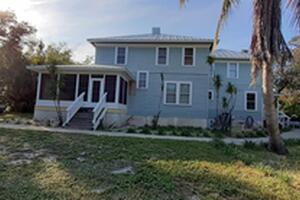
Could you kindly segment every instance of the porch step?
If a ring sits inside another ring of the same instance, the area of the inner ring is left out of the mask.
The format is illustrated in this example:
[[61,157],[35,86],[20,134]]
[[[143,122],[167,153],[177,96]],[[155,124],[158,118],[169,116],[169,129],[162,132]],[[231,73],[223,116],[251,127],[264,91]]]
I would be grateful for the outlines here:
[[80,109],[78,113],[76,113],[72,120],[69,123],[67,127],[67,128],[74,129],[88,130],[92,130],[93,126],[92,122],[93,118],[93,116],[92,109],[84,108],[86,109]]

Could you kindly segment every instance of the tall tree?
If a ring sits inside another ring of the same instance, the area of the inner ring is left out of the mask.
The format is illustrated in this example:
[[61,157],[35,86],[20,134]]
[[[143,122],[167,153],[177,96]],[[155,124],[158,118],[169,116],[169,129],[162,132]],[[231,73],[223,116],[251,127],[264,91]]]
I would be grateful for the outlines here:
[[[269,135],[269,149],[279,154],[287,154],[288,152],[280,135],[277,115],[274,103],[273,84],[273,70],[272,68],[275,63],[283,67],[286,63],[286,61],[291,60],[292,55],[285,41],[281,31],[282,9],[281,11],[282,4],[282,0],[253,0],[253,29],[251,45],[252,79],[254,84],[259,73],[262,77],[262,86],[264,102],[266,124]],[[216,48],[219,38],[220,31],[233,7],[239,4],[241,0],[223,0],[223,4],[220,17],[218,23],[213,48]],[[289,6],[293,9],[294,13],[295,24],[299,27],[300,23],[300,0],[287,0]],[[185,3],[187,0],[180,0],[181,3]]]
[[24,57],[23,52],[26,48],[30,48],[33,43],[30,37],[34,34],[36,30],[25,22],[21,22],[17,21],[15,14],[11,12],[7,11],[0,11],[0,92],[0,101],[15,111],[31,111],[33,108],[35,97],[35,78],[34,74],[26,70],[26,65],[29,64],[26,58]]

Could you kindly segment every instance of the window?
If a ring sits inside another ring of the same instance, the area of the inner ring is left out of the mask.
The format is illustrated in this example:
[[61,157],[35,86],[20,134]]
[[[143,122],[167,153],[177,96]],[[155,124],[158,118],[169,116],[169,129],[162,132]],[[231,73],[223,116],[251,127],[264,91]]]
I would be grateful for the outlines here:
[[127,63],[127,47],[116,47],[115,54],[116,55],[115,60],[115,64],[124,65],[128,64]]
[[55,97],[52,96],[54,95],[53,92],[53,88],[52,88],[54,84],[54,81],[52,77],[48,74],[42,74],[41,77],[40,95],[39,99],[44,100],[51,100]]
[[106,94],[107,92],[107,102],[115,102],[116,85],[116,77],[117,79],[116,75],[106,75],[105,78],[105,85],[104,90]]
[[245,110],[248,111],[256,111],[257,109],[257,96],[256,92],[246,92],[245,95]]
[[62,74],[61,73],[60,78],[62,82],[62,87],[61,85],[59,96],[60,94],[60,100],[62,100],[71,101],[75,99],[76,83],[76,75],[66,74]]
[[194,66],[195,64],[195,49],[193,48],[183,48],[183,65],[186,66]]
[[79,84],[78,91],[78,95],[80,95],[84,92],[85,92],[84,99],[84,101],[87,101],[88,91],[89,79],[89,75],[85,75],[81,74],[79,77]]
[[137,88],[142,89],[147,89],[148,87],[148,80],[149,72],[145,71],[138,71],[137,76]]
[[164,93],[165,100],[165,104],[182,105],[191,105],[191,101],[192,83],[188,82],[180,82],[172,81],[168,81],[166,82],[165,83],[165,95]]
[[167,83],[166,86],[166,103],[171,104],[176,104],[176,100],[177,96],[176,94],[177,90],[176,87],[177,89],[177,84],[175,83]]
[[213,100],[214,99],[214,95],[213,90],[209,90],[208,93],[208,98],[209,100]]
[[227,78],[230,78],[237,79],[239,75],[238,76],[239,71],[239,67],[238,63],[228,63],[227,68]]
[[169,49],[165,47],[160,47],[156,48],[156,65],[168,65]]

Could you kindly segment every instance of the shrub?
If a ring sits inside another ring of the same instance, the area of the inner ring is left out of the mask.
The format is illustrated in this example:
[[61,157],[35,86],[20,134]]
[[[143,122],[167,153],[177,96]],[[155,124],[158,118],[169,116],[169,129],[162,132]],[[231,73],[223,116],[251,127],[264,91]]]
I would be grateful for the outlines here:
[[136,129],[131,127],[132,128],[128,128],[127,130],[127,133],[137,133]]
[[243,148],[251,149],[255,149],[256,148],[256,144],[254,142],[250,141],[245,141],[243,145],[245,147]]
[[141,131],[141,133],[146,134],[152,134],[150,130],[151,129],[147,127],[143,127]]

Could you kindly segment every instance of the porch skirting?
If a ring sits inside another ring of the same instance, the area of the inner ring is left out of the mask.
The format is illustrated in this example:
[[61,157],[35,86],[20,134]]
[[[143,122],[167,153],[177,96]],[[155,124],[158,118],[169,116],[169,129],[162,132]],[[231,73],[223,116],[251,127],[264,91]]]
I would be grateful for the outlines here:
[[[151,125],[153,117],[151,116],[129,116],[127,113],[127,109],[112,108],[108,108],[107,112],[104,118],[103,125],[107,127],[121,127],[125,125],[140,126]],[[175,126],[187,126],[207,128],[208,123],[207,119],[191,118],[166,117],[160,117],[159,121],[159,125],[166,126],[170,125]],[[57,118],[57,114],[55,108],[51,106],[36,106],[34,112],[34,119],[40,121],[45,121],[52,120]],[[66,116],[66,107],[61,108],[64,120]]]
[[[188,118],[168,117],[160,117],[159,120],[158,124],[162,126],[169,126],[167,125],[176,126],[185,126],[198,127],[207,128],[207,119],[193,118]],[[132,116],[128,121],[129,124],[131,125],[138,126],[151,125],[152,123],[153,117],[151,116]]]

